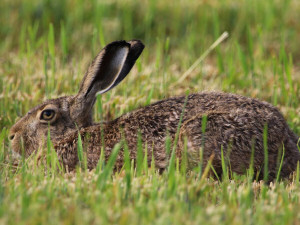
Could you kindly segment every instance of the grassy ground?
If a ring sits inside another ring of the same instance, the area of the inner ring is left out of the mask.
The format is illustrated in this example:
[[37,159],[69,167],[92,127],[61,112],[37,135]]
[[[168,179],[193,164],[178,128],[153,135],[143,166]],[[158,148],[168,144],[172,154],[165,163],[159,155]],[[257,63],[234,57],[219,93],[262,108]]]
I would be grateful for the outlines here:
[[[2,0],[0,8],[0,193],[0,224],[86,224],[150,224],[300,224],[300,187],[295,178],[266,185],[251,180],[248,176],[236,176],[231,180],[224,178],[222,182],[207,179],[196,171],[186,174],[175,168],[159,176],[153,169],[144,168],[137,175],[131,167],[111,176],[111,168],[107,166],[91,172],[80,170],[73,174],[66,174],[52,170],[45,173],[44,166],[36,167],[26,163],[16,171],[7,161],[11,155],[11,148],[7,138],[9,128],[31,108],[45,99],[75,93],[86,69],[93,56],[108,42],[119,39],[141,39],[147,47],[130,74],[117,88],[99,97],[95,109],[95,120],[111,119],[131,110],[170,96],[205,90],[220,90],[258,98],[272,103],[280,108],[293,131],[300,136],[300,22],[300,5],[298,0],[221,0],[199,1],[135,0],[88,1],[74,0],[40,1]],[[229,32],[229,38],[219,46],[180,83],[180,78],[198,58],[225,30]]]

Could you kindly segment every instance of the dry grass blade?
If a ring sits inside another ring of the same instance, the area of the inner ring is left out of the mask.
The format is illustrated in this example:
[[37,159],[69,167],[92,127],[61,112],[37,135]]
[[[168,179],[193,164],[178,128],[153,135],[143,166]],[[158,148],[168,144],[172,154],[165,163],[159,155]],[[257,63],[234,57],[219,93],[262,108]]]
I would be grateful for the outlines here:
[[184,81],[198,65],[205,59],[210,52],[214,49],[229,36],[228,32],[226,31],[208,48],[192,65],[189,68],[180,78],[175,84],[175,85],[180,83]]

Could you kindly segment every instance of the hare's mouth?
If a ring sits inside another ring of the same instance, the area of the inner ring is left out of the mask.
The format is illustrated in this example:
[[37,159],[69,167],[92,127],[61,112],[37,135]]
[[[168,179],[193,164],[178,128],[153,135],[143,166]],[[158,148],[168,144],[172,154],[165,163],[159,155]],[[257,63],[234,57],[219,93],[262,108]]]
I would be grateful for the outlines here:
[[21,142],[23,141],[19,141],[15,139],[11,143],[11,154],[12,158],[17,160],[18,159],[22,159],[22,155],[23,156],[27,157],[27,153],[26,149],[24,145],[25,144]]
[[21,154],[20,153],[16,151],[12,148],[11,151],[11,155],[13,160],[21,160],[22,158]]

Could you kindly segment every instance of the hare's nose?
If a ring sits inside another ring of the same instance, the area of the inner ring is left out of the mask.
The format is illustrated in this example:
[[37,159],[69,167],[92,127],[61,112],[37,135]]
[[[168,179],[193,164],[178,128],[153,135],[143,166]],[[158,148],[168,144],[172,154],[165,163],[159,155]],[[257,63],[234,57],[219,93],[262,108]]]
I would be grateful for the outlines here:
[[15,135],[16,134],[11,134],[9,137],[10,140],[12,141],[14,139]]

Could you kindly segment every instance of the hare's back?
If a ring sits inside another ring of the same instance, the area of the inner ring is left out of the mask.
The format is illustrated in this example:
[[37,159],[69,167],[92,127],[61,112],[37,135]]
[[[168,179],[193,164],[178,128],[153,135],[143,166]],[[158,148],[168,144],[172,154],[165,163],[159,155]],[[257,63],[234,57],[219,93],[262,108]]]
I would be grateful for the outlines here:
[[[173,120],[178,120],[184,109],[183,120],[188,120],[195,116],[197,116],[200,114],[208,114],[213,112],[224,113],[232,113],[236,112],[237,113],[241,112],[248,113],[254,115],[268,118],[273,116],[282,118],[281,114],[277,108],[266,102],[251,98],[229,93],[215,92],[201,92],[199,93],[191,94],[187,97],[185,96],[181,96],[165,99],[157,102],[145,107],[139,109],[124,116],[133,119],[142,117],[146,117],[150,115],[154,116],[158,119],[166,116]],[[186,104],[185,109],[184,106],[185,102]]]
[[181,114],[183,113],[180,130],[181,134],[193,139],[193,144],[197,149],[201,147],[203,126],[202,121],[206,116],[207,119],[206,136],[210,136],[210,140],[215,143],[213,148],[219,151],[221,146],[227,146],[229,142],[235,142],[236,147],[248,151],[251,146],[251,141],[256,138],[259,149],[262,149],[263,132],[267,129],[269,145],[275,145],[271,149],[275,150],[284,141],[289,138],[289,129],[282,115],[275,107],[268,103],[253,99],[237,95],[217,92],[201,92],[203,93],[192,94],[187,97],[184,96],[171,98],[160,101],[122,116],[111,123],[112,127],[122,127],[127,135],[136,138],[136,135],[139,131],[148,143],[156,143],[158,149],[164,145],[165,138],[167,134],[174,138],[178,128]]

